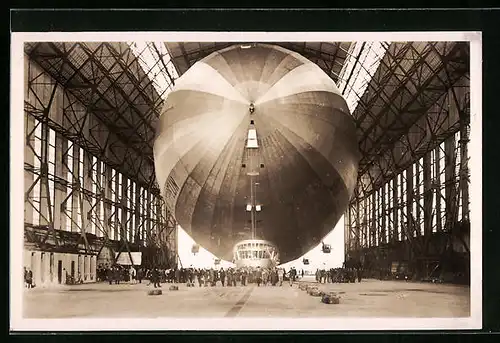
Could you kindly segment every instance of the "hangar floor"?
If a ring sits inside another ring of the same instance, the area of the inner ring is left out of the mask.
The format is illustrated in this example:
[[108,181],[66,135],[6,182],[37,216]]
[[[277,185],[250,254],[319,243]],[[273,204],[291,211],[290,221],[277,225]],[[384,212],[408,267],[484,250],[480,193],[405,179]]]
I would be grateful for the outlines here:
[[350,284],[324,284],[318,285],[321,290],[342,292],[339,305],[328,305],[321,303],[320,298],[311,296],[304,291],[299,290],[296,283],[292,287],[287,283],[280,287],[257,287],[253,285],[242,287],[201,287],[189,288],[184,284],[179,285],[179,291],[168,291],[169,284],[162,284],[163,296],[148,296],[147,291],[152,289],[152,285],[143,284],[129,284],[111,285],[104,283],[77,285],[49,289],[37,288],[24,290],[24,318],[82,318],[105,317],[128,318],[147,317],[151,318],[164,317],[317,317],[325,316],[360,317],[468,317],[470,312],[470,287],[451,285],[390,281],[364,280],[360,283]]

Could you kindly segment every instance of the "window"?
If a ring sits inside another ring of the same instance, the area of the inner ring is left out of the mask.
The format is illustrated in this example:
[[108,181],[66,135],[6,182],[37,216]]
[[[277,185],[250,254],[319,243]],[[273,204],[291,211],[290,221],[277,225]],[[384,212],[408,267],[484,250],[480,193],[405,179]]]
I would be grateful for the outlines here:
[[421,235],[424,235],[425,231],[424,230],[424,210],[423,212],[424,204],[424,162],[422,157],[419,161],[418,192],[419,197],[418,198],[419,203],[418,210],[417,215],[418,213],[418,220],[417,222],[419,226]]
[[[48,159],[48,167],[49,179],[48,183],[49,187],[48,193],[49,192],[48,196],[50,197],[50,209],[52,213],[52,216],[54,216],[55,200],[55,190],[54,186],[55,171],[56,149],[56,132],[50,128],[49,133]],[[48,215],[47,211],[47,218],[49,218]]]
[[[100,229],[96,230],[96,235],[99,237],[103,237],[103,232],[101,232],[105,229],[104,222],[105,218],[104,213],[104,199],[99,198],[99,225]],[[99,181],[98,184],[99,185],[98,190],[99,193],[98,196],[101,196],[102,193],[104,193],[105,185],[105,173],[106,171],[104,162],[101,161],[99,162],[100,166],[98,178]]]
[[413,234],[413,237],[416,237],[417,232],[417,228],[416,226],[418,222],[417,213],[417,201],[416,197],[418,196],[418,193],[416,188],[418,184],[417,176],[418,170],[418,162],[413,164],[413,172],[412,176],[413,184],[412,183],[413,189],[412,205],[411,220],[411,226]]
[[79,174],[79,180],[81,189],[85,188],[84,187],[84,151],[80,146],[79,151],[79,170],[78,168]]
[[66,196],[67,198],[65,206],[66,220],[65,218],[66,223],[65,230],[67,231],[71,231],[72,225],[72,219],[71,221],[72,215],[73,206],[72,183],[74,182],[73,177],[73,165],[74,161],[73,156],[74,147],[72,143],[68,141],[68,146],[66,156],[67,154],[66,166],[67,164],[67,170],[66,179],[69,184],[66,188]]
[[377,246],[379,245],[379,241],[380,221],[380,214],[381,210],[380,201],[380,190],[378,190],[375,192],[376,196],[376,223],[377,223],[375,227],[375,240],[374,245]]
[[372,195],[372,201],[371,199],[372,205],[372,210],[371,231],[371,247],[376,246],[376,234],[377,228],[376,230],[377,224],[376,225],[377,215],[377,200],[376,193],[375,191]]
[[101,230],[96,230],[96,235],[99,237],[103,237],[102,229],[103,230],[105,229],[104,220],[104,201],[100,201],[99,204],[99,222]]
[[368,221],[368,198],[365,198],[363,201],[363,209],[362,207],[363,212],[364,216],[363,214],[364,220],[363,225],[361,233],[361,243],[362,247],[366,247],[367,245],[367,229],[369,224]]
[[[34,148],[33,164],[36,169],[39,169],[41,166],[41,160],[40,162],[41,155],[42,123],[35,119],[34,122],[35,127],[34,131],[33,150]],[[33,189],[31,195],[31,199],[33,206],[32,216],[32,221],[34,225],[40,224],[40,214],[39,212],[41,208],[40,203],[40,197],[41,193],[40,180],[34,184]],[[33,175],[33,182],[36,178],[36,175]]]
[[91,180],[92,189],[91,189],[93,196],[91,199],[91,209],[92,219],[90,225],[90,230],[92,234],[96,234],[96,222],[95,213],[99,214],[98,197],[99,189],[98,184],[99,180],[98,175],[98,169],[99,163],[96,157],[92,155],[92,165],[91,174],[92,182]]
[[364,93],[368,85],[370,80],[375,73],[381,61],[390,42],[367,42],[365,43],[357,42],[352,44],[343,68],[340,73],[339,84],[339,89],[342,93],[346,101],[351,112],[354,112],[360,98]]
[[390,207],[389,200],[389,185],[386,181],[385,188],[385,195],[384,193],[385,200],[385,204],[384,202],[385,208],[384,215],[385,219],[385,223],[384,227],[385,233],[384,241],[386,244],[389,240],[390,217],[390,213],[389,210],[391,206]]
[[461,161],[462,163],[461,149],[460,132],[458,131],[455,135],[455,144],[456,148],[455,149],[456,162],[455,172],[457,183],[456,187],[457,191],[458,203],[457,202],[458,207],[457,220],[461,221],[462,217],[462,190],[460,186],[461,172]]
[[436,165],[435,167],[436,161],[436,151],[434,148],[430,153],[430,160],[431,180],[434,180],[436,177]]
[[122,208],[118,207],[117,210],[117,216],[116,223],[115,227],[116,229],[114,233],[114,239],[119,240],[121,239],[121,226],[123,222],[122,221]]
[[254,129],[250,129],[248,130],[247,143],[246,148],[258,148],[258,144],[256,130]]
[[455,153],[456,159],[455,164],[456,162],[455,169],[455,174],[457,177],[458,178],[460,174],[461,154],[461,148],[460,135],[460,131],[456,132],[454,137],[455,141]]
[[73,195],[74,207],[74,211],[76,211],[76,225],[78,230],[83,230],[82,207],[81,201],[82,197],[82,192],[84,185],[84,171],[83,154],[84,156],[83,149],[80,147],[74,146],[74,152],[78,154],[77,167],[78,165],[78,177],[77,179],[79,187],[77,190],[78,193]]
[[136,183],[132,181],[131,200],[131,210],[132,212],[131,223],[132,237],[135,242],[137,236],[136,219],[136,214],[135,210],[136,208]]
[[371,231],[372,221],[371,223],[372,217],[372,198],[370,195],[367,199],[367,224],[366,231],[367,237],[366,241],[367,247],[370,247],[371,245]]
[[115,204],[117,201],[117,173],[115,169],[111,167],[111,177],[110,181],[111,187],[111,197],[112,203],[110,211],[111,213],[110,219],[111,223],[110,227],[109,225],[109,231],[110,229],[109,235],[111,239],[115,239],[115,225],[117,213],[115,211]]
[[402,193],[402,197],[403,201],[401,221],[402,225],[402,230],[404,230],[404,232],[402,232],[402,240],[405,240],[409,238],[407,236],[409,231],[410,225],[410,220],[408,210],[410,204],[408,204],[408,190],[409,186],[408,182],[409,178],[409,171],[408,169],[404,171],[404,175],[402,175],[402,181],[401,185]]
[[121,202],[122,194],[122,182],[123,182],[122,178],[122,174],[120,173],[118,173],[118,181],[117,198],[118,196],[117,201],[120,202]]
[[395,179],[394,192],[393,206],[395,208],[393,221],[394,229],[395,240],[401,240],[400,233],[400,209],[401,203],[400,192],[401,174],[398,174]]
[[439,170],[438,169],[439,174],[440,194],[437,195],[441,197],[440,198],[441,228],[441,230],[445,230],[446,224],[446,203],[445,201],[446,197],[446,189],[445,185],[446,179],[446,163],[445,144],[443,141],[440,145]]
[[[178,75],[171,58],[165,46],[162,42],[127,42],[129,45],[132,52],[137,58],[137,60],[146,74],[145,76],[150,80],[160,96],[164,99],[173,87],[172,79],[174,80],[178,78]],[[159,52],[161,59],[157,57]]]
[[145,211],[144,210],[144,200],[143,202],[144,191],[142,187],[138,186],[139,204],[138,202],[139,215],[137,219],[138,223],[139,234],[140,240],[144,240],[144,219],[143,219]]

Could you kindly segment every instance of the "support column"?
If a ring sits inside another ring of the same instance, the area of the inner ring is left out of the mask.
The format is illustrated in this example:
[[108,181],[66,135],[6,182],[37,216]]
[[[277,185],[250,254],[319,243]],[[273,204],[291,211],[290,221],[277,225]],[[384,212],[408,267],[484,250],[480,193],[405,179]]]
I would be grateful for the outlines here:
[[455,155],[455,143],[454,136],[445,141],[445,182],[446,186],[445,190],[446,200],[446,224],[445,230],[448,231],[450,230],[456,221],[457,215],[456,204],[458,204],[456,200],[455,172],[455,164],[456,160]]

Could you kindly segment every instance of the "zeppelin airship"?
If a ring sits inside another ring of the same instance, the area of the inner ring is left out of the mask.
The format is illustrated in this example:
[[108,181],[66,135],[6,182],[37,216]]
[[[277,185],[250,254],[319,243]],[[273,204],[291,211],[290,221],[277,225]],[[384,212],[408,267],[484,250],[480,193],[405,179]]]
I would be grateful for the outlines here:
[[355,125],[346,103],[332,79],[315,64],[299,54],[275,45],[265,44],[242,45],[238,44],[215,52],[197,62],[178,79],[174,88],[167,98],[160,119],[160,125],[154,148],[155,170],[163,198],[180,226],[203,247],[222,259],[232,259],[234,245],[246,240],[261,240],[273,243],[283,263],[297,258],[319,243],[334,227],[346,209],[356,183],[359,154]]

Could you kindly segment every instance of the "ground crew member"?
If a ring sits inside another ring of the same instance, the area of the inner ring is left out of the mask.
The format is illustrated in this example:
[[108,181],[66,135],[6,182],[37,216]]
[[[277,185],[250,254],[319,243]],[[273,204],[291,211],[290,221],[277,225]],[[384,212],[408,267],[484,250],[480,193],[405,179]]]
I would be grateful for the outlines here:
[[223,268],[221,268],[219,274],[220,280],[222,284],[222,287],[224,287],[225,280],[225,276],[226,276],[225,272]]
[[258,267],[256,273],[256,281],[259,288],[260,286],[260,285],[262,281],[262,270],[261,272],[260,267]]

